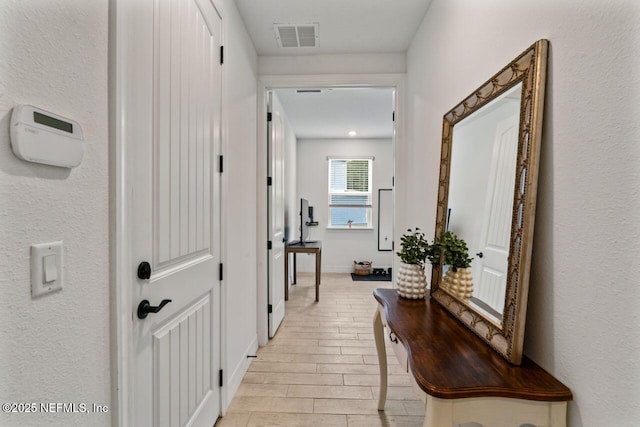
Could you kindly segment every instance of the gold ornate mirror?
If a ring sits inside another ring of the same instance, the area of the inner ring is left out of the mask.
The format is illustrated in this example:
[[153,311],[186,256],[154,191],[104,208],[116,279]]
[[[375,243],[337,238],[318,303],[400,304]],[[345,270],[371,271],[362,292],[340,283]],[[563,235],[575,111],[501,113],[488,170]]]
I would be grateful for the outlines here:
[[520,364],[522,356],[535,212],[547,61],[548,40],[539,40],[446,114],[443,121],[442,146],[435,235],[439,236],[445,231],[450,230],[467,243],[472,261],[470,270],[474,290],[465,295],[443,286],[443,275],[449,268],[445,265],[433,265],[431,289],[432,296],[510,362]]

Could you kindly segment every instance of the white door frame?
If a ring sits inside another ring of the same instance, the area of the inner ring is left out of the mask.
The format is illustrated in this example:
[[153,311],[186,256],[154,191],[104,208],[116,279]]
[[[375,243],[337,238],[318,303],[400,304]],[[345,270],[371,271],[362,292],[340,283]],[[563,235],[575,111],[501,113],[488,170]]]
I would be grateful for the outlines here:
[[[268,341],[267,284],[267,249],[266,242],[268,234],[267,223],[267,193],[264,184],[267,173],[267,124],[266,117],[267,91],[282,88],[364,87],[389,87],[395,89],[395,110],[394,165],[395,184],[394,189],[394,210],[398,200],[402,200],[397,194],[403,195],[401,187],[404,177],[397,174],[403,171],[395,169],[395,163],[404,151],[405,74],[358,74],[336,75],[259,75],[257,97],[257,177],[258,188],[257,201],[257,285],[257,323],[258,342],[260,346],[266,345]],[[403,224],[403,218],[399,218],[397,210],[394,215],[394,230],[397,230],[396,224]]]
[[[132,423],[133,413],[131,360],[133,337],[132,319],[133,311],[131,273],[135,267],[131,254],[131,207],[129,190],[125,186],[126,180],[130,173],[127,158],[127,142],[124,137],[127,124],[127,98],[130,84],[127,78],[128,64],[123,50],[126,49],[126,42],[131,36],[127,31],[127,25],[118,25],[128,19],[127,7],[132,7],[134,2],[127,0],[109,0],[109,165],[110,269],[111,343],[110,347],[111,363],[111,401],[112,425],[120,427],[135,427]],[[227,214],[224,202],[227,196],[228,188],[224,173],[220,177],[220,242],[218,242],[220,254],[220,262],[225,263],[227,234],[224,224]],[[221,72],[220,155],[227,153],[227,125],[225,121],[226,91],[224,87],[226,74],[224,65]],[[227,342],[225,323],[224,301],[225,295],[224,286],[221,286],[217,309],[220,316],[220,369],[226,368],[226,358],[223,350]],[[225,45],[225,11],[217,0],[209,0],[222,18],[221,44]],[[225,386],[220,387],[220,401],[221,417],[225,414],[228,405]]]

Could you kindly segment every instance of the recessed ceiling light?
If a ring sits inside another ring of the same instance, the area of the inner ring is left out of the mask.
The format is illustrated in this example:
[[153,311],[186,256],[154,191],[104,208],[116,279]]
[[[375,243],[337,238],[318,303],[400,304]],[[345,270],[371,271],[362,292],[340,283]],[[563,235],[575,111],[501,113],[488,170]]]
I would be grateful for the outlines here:
[[349,131],[348,134],[349,136],[353,137],[357,135],[357,132],[353,130],[351,131]]

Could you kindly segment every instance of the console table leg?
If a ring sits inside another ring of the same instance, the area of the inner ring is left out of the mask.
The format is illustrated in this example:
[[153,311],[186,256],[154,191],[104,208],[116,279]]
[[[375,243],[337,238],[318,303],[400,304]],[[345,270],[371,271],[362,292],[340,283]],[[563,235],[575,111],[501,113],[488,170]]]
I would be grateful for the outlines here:
[[386,402],[387,388],[387,358],[384,340],[384,329],[379,309],[376,309],[373,321],[373,326],[374,336],[378,358],[380,375],[380,386],[378,406],[378,411],[383,411]]

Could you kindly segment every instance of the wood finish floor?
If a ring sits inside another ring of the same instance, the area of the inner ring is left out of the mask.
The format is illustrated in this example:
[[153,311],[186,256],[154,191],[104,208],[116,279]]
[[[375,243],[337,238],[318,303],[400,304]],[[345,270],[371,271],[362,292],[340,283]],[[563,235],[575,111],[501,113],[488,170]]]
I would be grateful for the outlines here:
[[378,364],[372,328],[372,322],[377,303],[371,294],[376,287],[391,287],[391,282],[353,282],[348,274],[323,274],[320,289],[320,302],[314,303],[313,273],[299,273],[297,285],[293,286],[286,307],[286,316],[275,337],[264,347],[259,350],[225,416],[217,422],[216,427],[300,426],[347,427],[421,427],[424,420],[424,405],[416,396],[407,375],[399,366],[393,353],[389,350],[389,385],[385,412],[377,411],[379,380]]

